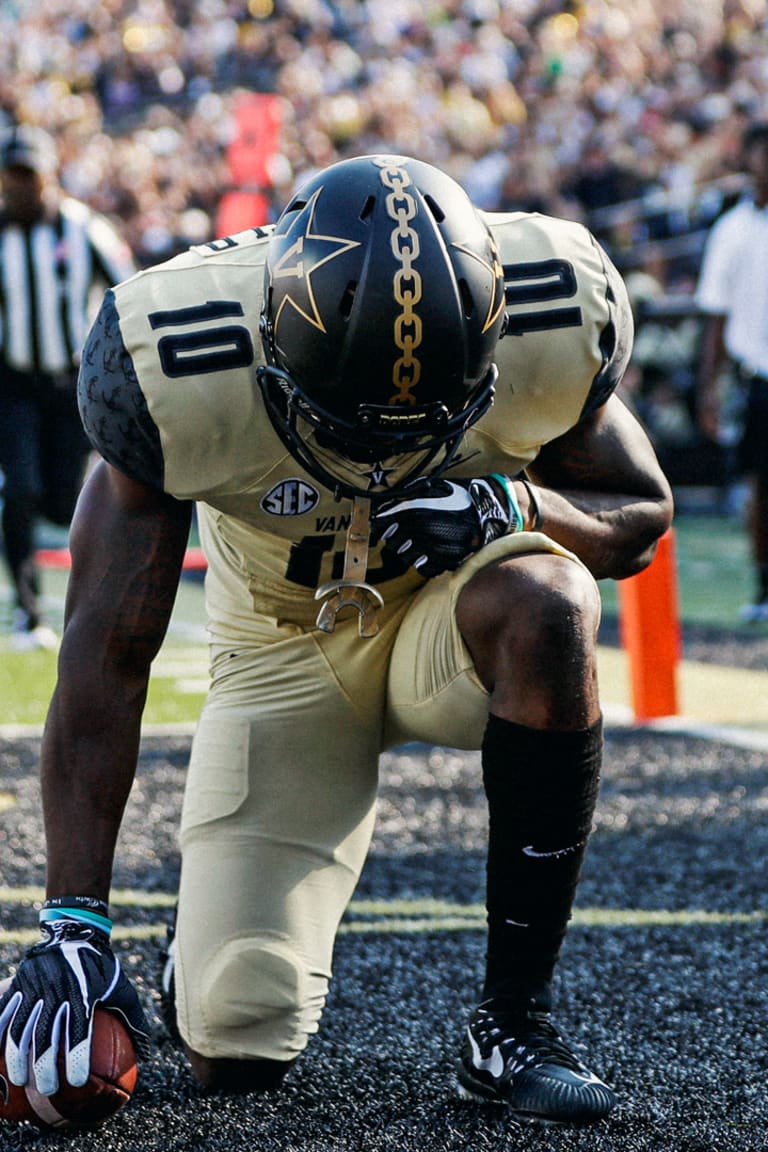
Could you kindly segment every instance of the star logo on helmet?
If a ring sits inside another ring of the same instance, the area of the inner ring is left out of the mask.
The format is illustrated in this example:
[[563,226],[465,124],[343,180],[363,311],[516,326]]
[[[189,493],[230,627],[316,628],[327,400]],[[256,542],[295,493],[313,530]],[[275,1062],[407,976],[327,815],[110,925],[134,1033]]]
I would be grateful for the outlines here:
[[290,305],[311,325],[325,334],[326,330],[319,310],[312,282],[313,275],[327,263],[353,248],[361,246],[359,242],[316,232],[314,222],[316,206],[323,189],[319,188],[311,197],[300,211],[296,213],[287,232],[281,235],[273,235],[269,265],[272,283],[286,279],[292,281],[281,301],[274,322],[275,334],[278,330],[280,318],[284,309]]
[[490,236],[492,260],[488,261],[478,252],[469,246],[455,241],[452,246],[469,256],[487,270],[491,285],[491,289],[488,312],[482,328],[483,333],[492,328],[505,308],[504,275],[496,243],[494,239]]

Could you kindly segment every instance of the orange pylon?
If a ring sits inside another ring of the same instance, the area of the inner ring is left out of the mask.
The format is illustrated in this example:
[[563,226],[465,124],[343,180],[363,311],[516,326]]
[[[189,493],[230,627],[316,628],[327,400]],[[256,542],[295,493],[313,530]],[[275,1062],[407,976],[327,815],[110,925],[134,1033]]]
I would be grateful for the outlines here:
[[620,627],[621,642],[628,656],[632,705],[636,720],[641,721],[678,714],[677,667],[682,647],[677,597],[677,586],[674,531],[670,529],[660,538],[656,554],[650,565],[640,573],[619,583]]

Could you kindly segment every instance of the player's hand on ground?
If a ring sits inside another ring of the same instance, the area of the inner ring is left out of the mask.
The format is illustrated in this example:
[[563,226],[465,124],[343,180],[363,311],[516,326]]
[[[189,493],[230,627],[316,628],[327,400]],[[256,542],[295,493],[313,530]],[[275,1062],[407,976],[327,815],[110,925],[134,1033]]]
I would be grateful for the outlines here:
[[519,510],[511,504],[507,489],[494,476],[470,480],[452,481],[437,479],[423,481],[409,489],[402,498],[383,502],[377,507],[373,517],[374,537],[384,542],[385,547],[428,578],[456,568],[470,555],[492,540],[521,528]]
[[149,1029],[135,990],[122,971],[119,961],[111,950],[108,936],[94,927],[72,921],[61,920],[42,924],[43,940],[30,949],[0,998],[0,1050],[4,1050],[7,1073],[13,1085],[27,1085],[31,1072],[38,1091],[44,1095],[53,1095],[59,1088],[58,1055],[63,1042],[65,1057],[66,1079],[74,1088],[87,1084],[90,1070],[90,1051],[95,1006],[99,1004],[119,1013],[126,1023],[138,1055],[146,1055],[149,1047]]

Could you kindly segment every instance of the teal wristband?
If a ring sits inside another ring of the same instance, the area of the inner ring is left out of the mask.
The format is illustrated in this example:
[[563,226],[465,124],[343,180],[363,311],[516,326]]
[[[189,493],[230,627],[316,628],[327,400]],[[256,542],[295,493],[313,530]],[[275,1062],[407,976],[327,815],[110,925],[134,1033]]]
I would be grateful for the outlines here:
[[108,915],[108,907],[105,901],[90,897],[66,896],[46,900],[39,914],[39,924],[49,923],[58,920],[68,920],[83,923],[96,928],[109,937],[112,929],[112,921]]
[[507,477],[497,473],[492,473],[491,476],[501,487],[507,497],[510,513],[510,533],[516,533],[522,531],[524,527],[524,519],[516,497],[513,484]]
[[59,909],[42,909],[39,915],[40,924],[61,920],[76,921],[98,929],[106,935],[110,937],[112,928],[112,921],[108,918],[86,911],[79,909],[57,908]]

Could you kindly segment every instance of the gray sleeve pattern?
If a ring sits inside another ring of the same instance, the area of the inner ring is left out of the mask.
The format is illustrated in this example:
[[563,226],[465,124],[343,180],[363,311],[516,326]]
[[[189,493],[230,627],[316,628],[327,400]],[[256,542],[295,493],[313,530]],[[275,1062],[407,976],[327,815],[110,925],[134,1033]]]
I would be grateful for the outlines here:
[[85,343],[78,382],[78,401],[84,429],[93,447],[113,466],[131,478],[159,490],[164,489],[164,464],[159,432],[150,414],[138,380],[132,358],[123,341],[114,295],[111,291],[106,293],[102,306]]
[[620,383],[630,359],[633,346],[634,330],[633,316],[624,282],[613,264],[592,236],[592,241],[602,258],[605,277],[605,293],[611,317],[601,333],[600,348],[602,355],[602,367],[594,378],[581,415],[581,419],[593,413],[606,402]]

